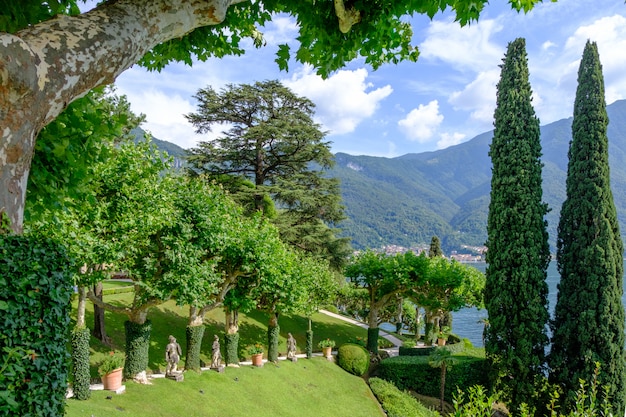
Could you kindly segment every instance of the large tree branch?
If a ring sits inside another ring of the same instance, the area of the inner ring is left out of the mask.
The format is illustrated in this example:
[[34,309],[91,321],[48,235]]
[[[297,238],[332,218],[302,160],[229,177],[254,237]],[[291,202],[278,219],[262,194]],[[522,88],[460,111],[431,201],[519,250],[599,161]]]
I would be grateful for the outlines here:
[[113,82],[118,75],[132,65],[157,44],[182,36],[198,27],[222,23],[229,6],[245,0],[119,0],[106,3],[89,12],[76,16],[60,16],[26,28],[14,34],[0,33],[0,125],[2,129],[0,144],[0,209],[9,214],[13,231],[19,233],[22,229],[25,194],[36,135],[48,123],[61,113],[68,104],[100,85]]
[[335,12],[338,18],[339,22],[339,28],[342,33],[347,33],[351,30],[352,26],[360,22],[361,20],[361,13],[353,7],[346,8],[343,0],[334,0]]

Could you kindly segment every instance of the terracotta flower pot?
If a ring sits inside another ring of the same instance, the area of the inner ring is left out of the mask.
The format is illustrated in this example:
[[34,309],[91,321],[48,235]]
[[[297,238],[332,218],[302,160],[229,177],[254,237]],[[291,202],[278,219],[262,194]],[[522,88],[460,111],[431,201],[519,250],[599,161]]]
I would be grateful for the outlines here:
[[105,375],[101,377],[102,382],[105,390],[112,390],[114,391],[120,388],[122,384],[123,368],[118,368]]
[[323,356],[327,358],[331,357],[332,353],[332,347],[324,347],[322,348]]
[[446,339],[444,338],[438,338],[438,345],[441,346],[445,346],[446,344]]
[[252,360],[252,365],[257,366],[262,366],[263,364],[262,360],[263,356],[263,354],[255,354],[251,356]]

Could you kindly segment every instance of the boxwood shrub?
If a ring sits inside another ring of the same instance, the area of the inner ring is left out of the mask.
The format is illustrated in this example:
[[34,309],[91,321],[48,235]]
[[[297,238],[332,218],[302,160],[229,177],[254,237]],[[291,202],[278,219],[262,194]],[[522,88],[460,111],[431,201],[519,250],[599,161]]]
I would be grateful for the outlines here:
[[356,344],[343,344],[337,351],[337,363],[341,368],[354,375],[361,376],[365,374],[369,368],[370,356],[366,349]]
[[[376,371],[376,376],[394,383],[400,390],[412,390],[426,396],[439,397],[440,369],[429,366],[429,356],[396,356],[381,361]],[[487,386],[486,359],[482,356],[474,356],[465,353],[454,355],[457,361],[446,373],[445,400],[451,401],[458,388],[464,391],[476,384]]]

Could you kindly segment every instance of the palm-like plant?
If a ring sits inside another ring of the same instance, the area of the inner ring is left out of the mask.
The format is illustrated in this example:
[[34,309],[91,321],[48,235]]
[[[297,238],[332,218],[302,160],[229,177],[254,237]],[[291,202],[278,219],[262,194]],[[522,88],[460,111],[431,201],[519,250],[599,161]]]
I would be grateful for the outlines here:
[[444,347],[441,347],[434,350],[434,352],[430,355],[429,360],[429,366],[436,368],[440,368],[440,411],[443,412],[444,408],[444,399],[445,383],[446,373],[448,369],[456,363],[456,359],[452,356],[452,352],[448,349]]

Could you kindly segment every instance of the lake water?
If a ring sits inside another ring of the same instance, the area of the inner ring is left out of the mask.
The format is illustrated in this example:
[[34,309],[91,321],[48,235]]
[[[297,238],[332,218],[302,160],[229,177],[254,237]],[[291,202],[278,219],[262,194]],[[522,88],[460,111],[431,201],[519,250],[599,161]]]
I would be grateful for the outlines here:
[[[474,346],[481,347],[483,346],[482,338],[483,324],[478,321],[483,318],[487,318],[487,313],[486,309],[466,308],[453,313],[453,332],[463,338],[467,338],[472,342]],[[547,271],[547,282],[549,290],[548,300],[550,313],[552,314],[556,303],[557,291],[557,287],[560,277],[557,270],[556,261],[552,261]],[[467,265],[474,266],[482,272],[484,272],[486,267],[486,263],[467,264]],[[626,305],[626,297],[623,297],[623,301]]]

